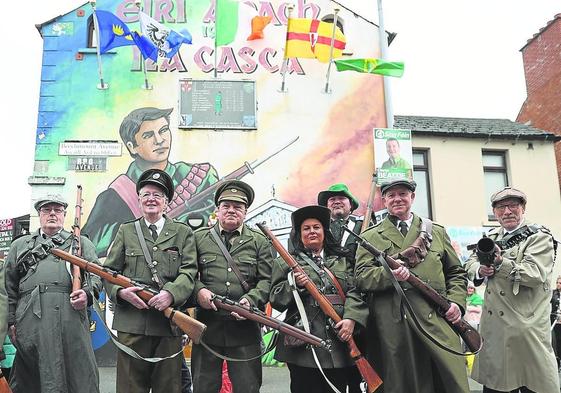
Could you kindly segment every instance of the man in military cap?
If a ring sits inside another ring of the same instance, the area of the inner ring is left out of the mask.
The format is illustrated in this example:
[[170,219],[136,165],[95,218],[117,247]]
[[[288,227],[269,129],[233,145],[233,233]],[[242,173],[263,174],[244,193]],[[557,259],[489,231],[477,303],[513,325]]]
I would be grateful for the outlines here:
[[560,390],[555,356],[551,344],[550,321],[550,286],[555,255],[556,241],[548,230],[541,225],[533,224],[524,218],[527,198],[523,192],[513,187],[505,187],[490,196],[493,212],[500,226],[489,231],[488,237],[495,241],[495,258],[489,267],[480,261],[475,252],[465,264],[470,277],[477,285],[486,282],[486,290],[480,329],[484,344],[474,363],[472,378],[484,385],[484,392],[556,392]]
[[[218,221],[213,227],[198,229],[195,233],[198,258],[198,275],[195,285],[196,311],[197,319],[207,325],[204,340],[212,350],[226,357],[242,359],[252,359],[245,362],[228,361],[229,374],[235,392],[258,393],[262,382],[262,374],[260,357],[261,349],[261,334],[259,325],[255,322],[240,318],[237,314],[233,315],[217,308],[212,301],[212,296],[216,294],[238,301],[243,305],[264,308],[269,296],[272,256],[269,243],[263,235],[244,224],[247,211],[254,198],[254,191],[248,184],[237,180],[223,182],[216,191],[215,200]],[[192,367],[194,391],[198,393],[215,393],[220,390],[223,360],[200,345],[194,345],[192,353]]]
[[160,291],[146,303],[135,293],[141,288],[135,287],[125,288],[105,282],[106,293],[115,304],[115,313],[113,321],[113,329],[117,330],[119,341],[135,351],[143,358],[167,357],[180,352],[178,356],[155,363],[136,358],[119,350],[117,361],[117,393],[147,392],[151,388],[154,393],[162,392],[181,393],[181,331],[172,328],[169,321],[161,311],[171,306],[176,308],[182,306],[192,293],[196,271],[196,252],[193,232],[187,225],[170,219],[163,214],[174,191],[172,179],[166,172],[158,169],[149,169],[141,175],[136,186],[139,206],[142,212],[142,218],[122,224],[119,229],[104,266]]
[[[61,250],[70,251],[73,239],[73,234],[63,229],[67,203],[60,195],[48,195],[37,200],[34,206],[39,215],[40,228],[34,233],[20,237],[11,244],[5,267],[5,282],[8,299],[8,331],[17,351],[9,383],[14,393],[66,392],[71,393],[99,393],[99,377],[91,342],[86,308],[92,301],[92,291],[87,285],[89,280],[82,280],[83,288],[73,291],[70,265],[46,251],[53,246]],[[85,237],[81,237],[82,258],[97,263],[94,245]]]
[[[404,290],[422,328],[443,345],[457,351],[461,351],[460,340],[449,324],[459,322],[465,307],[467,276],[443,227],[411,212],[411,206],[415,198],[416,183],[408,180],[396,180],[381,186],[382,199],[390,215],[377,225],[364,232],[363,236],[377,248],[401,261],[402,266],[392,271],[393,278],[386,272],[377,259],[362,247],[358,247],[355,273],[358,288],[369,294],[370,320],[368,330],[370,354],[377,369],[385,383],[383,389],[385,393],[402,393],[469,392],[465,363],[463,358],[451,354],[431,343],[412,322],[412,316],[403,307],[401,297],[392,285],[396,279]],[[448,299],[451,306],[443,317],[406,281],[412,273]]]

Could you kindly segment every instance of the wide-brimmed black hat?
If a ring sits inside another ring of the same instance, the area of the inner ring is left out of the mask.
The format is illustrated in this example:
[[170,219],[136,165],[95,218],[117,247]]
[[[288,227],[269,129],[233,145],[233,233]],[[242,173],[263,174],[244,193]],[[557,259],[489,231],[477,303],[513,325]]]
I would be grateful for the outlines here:
[[291,216],[292,224],[294,229],[299,231],[303,221],[309,218],[314,218],[318,220],[322,225],[325,231],[329,231],[330,225],[330,216],[331,214],[329,209],[323,206],[315,205],[309,205],[301,208],[293,212]]
[[411,191],[414,192],[416,188],[417,185],[415,181],[411,181],[406,179],[397,179],[399,180],[395,180],[382,184],[381,187],[381,192],[383,196],[390,188],[397,186],[403,186],[407,188]]
[[165,172],[159,169],[149,169],[142,173],[136,185],[136,190],[138,195],[141,188],[147,184],[151,184],[156,186],[162,190],[167,197],[168,201],[172,200],[174,192],[174,187],[173,182],[170,176]]
[[252,204],[255,195],[252,187],[248,184],[242,181],[238,180],[227,180],[221,185],[217,189],[215,193],[215,205],[218,206],[220,202],[224,200],[244,203],[248,207]]
[[351,206],[351,212],[357,209],[359,205],[359,201],[356,197],[352,195],[348,188],[348,186],[343,183],[332,184],[326,191],[321,191],[318,195],[318,205],[327,206],[328,199],[334,196],[344,196],[348,198],[350,202]]

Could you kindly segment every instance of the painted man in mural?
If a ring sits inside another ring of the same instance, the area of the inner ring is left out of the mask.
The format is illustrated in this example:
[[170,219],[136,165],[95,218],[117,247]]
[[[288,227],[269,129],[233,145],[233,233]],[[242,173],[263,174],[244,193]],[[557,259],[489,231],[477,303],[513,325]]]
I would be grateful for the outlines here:
[[169,127],[172,108],[166,109],[143,107],[134,110],[123,119],[119,131],[121,139],[134,159],[126,173],[119,176],[97,198],[95,204],[83,229],[95,245],[99,257],[105,257],[121,223],[140,217],[141,213],[138,206],[135,185],[141,173],[148,169],[161,169],[172,177],[175,191],[173,197],[169,202],[168,215],[180,221],[189,223],[190,219],[202,219],[206,222],[207,217],[214,209],[212,195],[185,210],[177,215],[169,213],[189,201],[192,197],[218,180],[217,171],[208,163],[199,163],[193,164],[182,162],[170,163],[169,158],[172,142],[172,135]]
[[412,169],[411,164],[401,156],[400,147],[399,141],[395,138],[388,138],[386,142],[386,150],[389,157],[388,160],[383,163],[381,169],[390,169],[394,168],[410,170]]

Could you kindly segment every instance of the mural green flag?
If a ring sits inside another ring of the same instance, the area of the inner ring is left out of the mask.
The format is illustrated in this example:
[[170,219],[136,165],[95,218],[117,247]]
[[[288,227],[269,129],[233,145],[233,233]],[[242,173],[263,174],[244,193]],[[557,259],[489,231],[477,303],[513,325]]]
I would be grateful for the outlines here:
[[235,0],[216,0],[215,19],[215,45],[216,47],[230,44],[235,39],[238,28],[238,16],[239,2]]
[[364,58],[362,59],[355,59],[335,60],[334,62],[338,71],[354,71],[364,73],[378,74],[384,76],[401,77],[404,72],[404,62],[388,62],[383,60],[371,58]]

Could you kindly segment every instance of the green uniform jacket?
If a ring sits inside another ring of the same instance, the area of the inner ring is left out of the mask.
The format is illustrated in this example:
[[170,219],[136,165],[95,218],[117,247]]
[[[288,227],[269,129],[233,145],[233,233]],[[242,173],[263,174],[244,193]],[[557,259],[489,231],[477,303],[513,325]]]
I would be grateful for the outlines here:
[[[195,235],[198,259],[198,277],[195,283],[195,299],[200,289],[206,288],[216,294],[238,301],[243,297],[249,300],[253,306],[263,309],[269,298],[270,283],[272,264],[272,256],[270,244],[262,234],[243,225],[241,233],[233,242],[230,250],[230,254],[248,283],[251,289],[245,294],[240,282],[235,274],[228,266],[227,260],[223,255],[210,232],[214,228],[202,228],[196,231]],[[238,321],[227,312],[223,310],[216,312],[198,307],[196,311],[197,319],[206,324],[207,328],[204,339],[207,344],[218,346],[240,346],[258,343],[261,339],[261,332],[258,324],[250,320]]]
[[[483,348],[477,356],[473,367],[472,378],[492,389],[503,391],[510,391],[522,386],[536,392],[559,392],[559,382],[555,357],[551,344],[550,319],[551,308],[550,299],[550,285],[554,260],[553,238],[549,232],[540,230],[512,248],[503,251],[503,261],[495,275],[487,280],[483,310],[480,325],[480,332],[484,340]],[[480,266],[476,256],[472,255],[465,264],[470,278],[474,278]],[[504,233],[503,228],[494,228],[489,233],[489,237],[494,240],[502,240]],[[526,221],[522,225],[530,225]]]
[[[163,282],[163,289],[171,293],[173,297],[172,307],[176,308],[182,306],[192,293],[196,271],[196,255],[193,231],[185,224],[177,222],[166,217],[164,226],[156,241],[153,240],[143,218],[139,219],[146,244]],[[116,271],[125,276],[140,283],[157,289],[145,259],[134,225],[133,221],[122,224],[119,229],[104,266]],[[180,333],[172,333],[169,320],[165,317],[163,313],[154,309],[139,310],[126,301],[117,297],[117,291],[123,287],[104,282],[105,288],[110,298],[116,305],[113,326],[115,330],[123,332],[151,336],[172,336]]]
[[[328,319],[308,292],[304,289],[300,293],[311,328],[311,333],[321,338],[332,340],[331,352],[324,349],[315,349],[322,368],[337,368],[348,367],[354,364],[350,357],[347,344],[339,340]],[[366,325],[368,314],[368,307],[354,286],[353,265],[343,257],[329,256],[325,260],[325,265],[337,279],[346,295],[344,304],[334,305],[335,311],[344,319],[351,319],[355,321],[355,333]],[[277,258],[274,263],[271,285],[270,301],[272,306],[279,311],[287,310],[286,322],[294,325],[300,318],[287,277],[289,267],[282,258]],[[312,351],[306,346],[290,347],[284,346],[284,335],[281,332],[275,352],[275,359],[281,361],[295,364],[302,367],[317,367],[313,358]],[[338,294],[337,289],[331,284],[326,288],[317,272],[302,258],[298,255],[295,259],[322,293],[327,294]]]
[[[14,343],[17,351],[10,382],[13,393],[73,393],[78,391],[86,393],[99,393],[98,373],[89,330],[89,323],[86,309],[74,310],[70,303],[71,282],[70,265],[49,253],[38,256],[38,262],[25,272],[17,270],[23,255],[29,250],[39,247],[46,241],[38,231],[33,234],[18,238],[11,245],[5,265],[5,281],[9,307],[8,323],[16,326],[16,339]],[[86,237],[81,237],[81,247],[83,258],[97,264],[94,246]],[[57,248],[70,252],[72,240],[72,234],[64,230],[54,236],[59,244]],[[83,288],[88,294],[91,300],[91,291],[87,288]],[[83,286],[87,285],[88,280],[83,280]]]
[[[403,318],[400,299],[390,280],[390,276],[368,251],[360,246],[357,252],[355,275],[358,289],[369,293],[370,318],[368,327],[369,351],[374,366],[384,381],[383,392],[407,393],[405,392],[430,393],[435,391],[432,372],[437,369],[448,392],[469,392],[464,358],[447,353],[433,345],[419,332],[410,321]],[[410,271],[446,298],[460,306],[463,313],[467,289],[467,276],[452,246],[444,228],[434,223],[432,233],[433,241],[425,259]],[[423,328],[443,344],[458,351],[461,350],[459,338],[449,325],[408,282],[400,282]],[[403,250],[417,238],[420,232],[420,218],[414,214],[412,225],[405,238],[387,217],[380,224],[364,232],[364,237],[378,249],[391,255]]]
[[382,164],[381,169],[401,169],[410,170],[412,169],[410,164],[408,161],[401,157],[398,158],[398,159],[394,161],[390,159],[389,159]]

